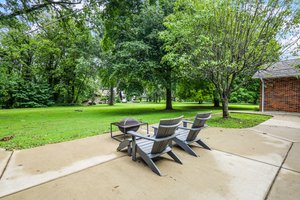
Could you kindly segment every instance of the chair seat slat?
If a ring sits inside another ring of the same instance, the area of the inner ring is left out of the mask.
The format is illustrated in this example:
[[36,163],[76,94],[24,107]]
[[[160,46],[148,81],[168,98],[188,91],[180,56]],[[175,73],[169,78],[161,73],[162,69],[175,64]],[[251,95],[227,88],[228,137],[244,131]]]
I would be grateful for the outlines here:
[[159,170],[155,164],[152,159],[161,155],[165,153],[167,153],[177,162],[183,164],[180,160],[172,150],[169,145],[169,144],[172,140],[175,137],[169,137],[173,135],[174,135],[177,128],[180,124],[182,120],[183,116],[177,118],[171,119],[160,120],[160,122],[157,129],[156,134],[152,140],[146,138],[141,135],[140,134],[140,139],[137,133],[131,133],[134,138],[135,135],[136,139],[132,148],[133,148],[133,152],[132,156],[134,161],[136,156],[135,153],[138,152],[142,158],[152,170],[153,171],[159,175],[161,175],[160,171]]

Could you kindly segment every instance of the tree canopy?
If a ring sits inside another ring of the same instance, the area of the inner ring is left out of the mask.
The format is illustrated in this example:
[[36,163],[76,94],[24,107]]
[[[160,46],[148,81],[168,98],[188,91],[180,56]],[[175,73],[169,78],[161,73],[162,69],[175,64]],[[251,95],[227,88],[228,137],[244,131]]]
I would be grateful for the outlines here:
[[223,116],[228,118],[228,100],[234,88],[237,79],[247,81],[262,65],[276,61],[282,53],[282,46],[278,41],[278,37],[290,29],[299,30],[299,10],[295,12],[292,1],[279,1],[275,0],[261,1],[256,1],[232,0],[226,1],[220,0],[212,1],[208,0],[200,1],[184,1],[177,1],[175,12],[166,18],[165,23],[167,30],[161,33],[161,37],[165,42],[164,48],[169,53],[162,58],[173,66],[180,66],[187,71],[200,70],[214,85],[222,101],[223,109]]
[[228,102],[257,102],[258,98],[259,83],[251,80],[251,76],[262,66],[278,60],[290,48],[298,45],[300,37],[300,14],[298,1],[274,0],[261,1],[253,0],[202,0],[88,0],[6,0],[0,7],[0,107],[4,108],[49,106],[55,104],[77,104],[94,97],[101,88],[109,91],[111,106],[116,98],[122,99],[122,93],[126,91],[127,97],[139,96],[151,101],[160,102],[163,98],[166,102],[166,109],[172,109],[172,100],[214,101],[216,106],[222,101],[223,117],[228,117]]

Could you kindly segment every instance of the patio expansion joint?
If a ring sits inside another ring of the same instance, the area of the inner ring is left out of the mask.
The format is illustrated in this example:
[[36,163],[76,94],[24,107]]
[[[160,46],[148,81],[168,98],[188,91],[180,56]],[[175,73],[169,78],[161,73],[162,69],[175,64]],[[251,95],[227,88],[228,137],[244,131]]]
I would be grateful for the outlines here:
[[[299,143],[300,141],[292,141],[288,139],[282,137],[271,135],[273,134],[265,133],[264,131],[260,131],[255,129],[253,129],[253,126],[252,128],[248,128],[248,130],[250,130],[256,132],[260,134],[267,135],[267,136],[282,140],[293,143]],[[276,127],[278,127],[277,125]]]
[[285,162],[289,154],[290,150],[291,150],[294,143],[292,141],[292,143],[289,148],[279,168],[278,169],[276,174],[271,184],[265,197],[264,200],[267,200],[270,194],[274,184],[278,176],[280,171],[282,170],[280,169],[284,169],[283,166],[283,165]]
[[3,196],[0,196],[0,199],[4,197],[10,196],[20,192],[22,192],[30,189],[33,188],[49,183],[62,178],[75,174],[79,173],[83,171],[100,165],[116,160],[127,156],[128,155],[124,155],[117,157],[106,161],[89,167],[87,167],[83,169],[67,174],[56,178],[50,179],[47,181],[45,181],[35,185],[22,189],[8,194]]
[[258,160],[244,156],[230,152],[222,150],[216,149],[214,148],[213,150],[229,154],[235,156],[249,160],[256,162],[257,162],[268,165],[276,167],[280,167],[280,166],[273,164]]
[[283,167],[282,168],[282,169],[293,172],[298,173],[300,174],[300,171],[294,170],[289,168]]
[[8,160],[7,161],[3,170],[1,174],[0,175],[0,182],[8,166],[13,155],[14,151],[11,151],[11,153]]

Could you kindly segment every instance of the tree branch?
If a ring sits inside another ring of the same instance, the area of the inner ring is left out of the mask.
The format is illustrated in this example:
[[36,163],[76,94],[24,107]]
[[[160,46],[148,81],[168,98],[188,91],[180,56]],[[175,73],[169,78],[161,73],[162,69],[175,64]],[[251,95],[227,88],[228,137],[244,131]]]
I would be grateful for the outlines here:
[[12,12],[13,13],[5,14],[1,13],[0,16],[0,20],[12,18],[17,16],[30,13],[35,11],[40,10],[49,6],[59,5],[61,6],[72,5],[76,5],[81,3],[83,1],[81,0],[75,2],[64,0],[58,1],[50,0],[46,0],[45,3],[37,4],[27,7],[27,5],[23,5],[23,8],[21,8]]

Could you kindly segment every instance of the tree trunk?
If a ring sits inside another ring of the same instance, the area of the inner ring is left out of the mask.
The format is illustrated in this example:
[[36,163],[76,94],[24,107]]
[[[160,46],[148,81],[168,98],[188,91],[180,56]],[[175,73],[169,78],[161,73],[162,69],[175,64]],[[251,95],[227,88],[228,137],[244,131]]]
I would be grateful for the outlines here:
[[114,106],[114,88],[111,84],[110,89],[110,95],[108,104],[112,106],[113,104]]
[[170,66],[165,66],[167,67],[166,70],[167,70],[166,75],[166,79],[165,79],[167,84],[166,85],[166,110],[173,110],[172,105],[172,75],[171,77],[172,73],[172,70]]
[[79,98],[79,96],[81,93],[84,83],[86,78],[84,78],[84,80],[80,85],[78,88],[77,94],[76,95],[73,101],[73,103],[77,103]]
[[218,98],[215,98],[213,99],[214,107],[220,107],[220,102]]
[[71,104],[75,104],[76,103],[75,100],[75,87],[73,84],[72,86],[71,89],[72,87],[71,92],[71,99],[70,97],[71,101]]
[[5,108],[12,108],[12,107],[14,103],[15,99],[11,90],[10,91],[9,89],[8,94],[9,97],[7,101],[5,101]]
[[218,91],[215,89],[213,92],[213,99],[214,107],[218,108],[219,106],[220,108],[220,97]]
[[171,86],[170,88],[166,88],[166,110],[173,110],[172,105],[172,93]]
[[[70,89],[68,88],[67,92],[66,103],[69,104],[73,104],[74,96],[75,89],[73,84]],[[71,84],[70,81],[69,84]]]
[[[56,104],[58,102],[59,98],[59,93],[57,92],[53,92],[53,100]],[[52,87],[51,89],[53,89]]]
[[228,98],[226,94],[223,93],[222,100],[222,106],[223,114],[223,118],[229,118],[228,102]]
[[122,91],[119,91],[119,96],[121,103],[123,99]]

